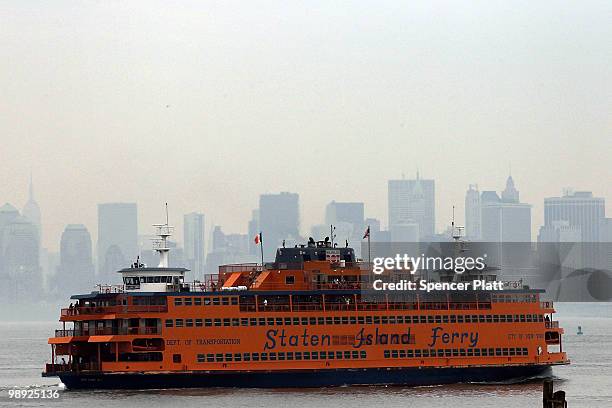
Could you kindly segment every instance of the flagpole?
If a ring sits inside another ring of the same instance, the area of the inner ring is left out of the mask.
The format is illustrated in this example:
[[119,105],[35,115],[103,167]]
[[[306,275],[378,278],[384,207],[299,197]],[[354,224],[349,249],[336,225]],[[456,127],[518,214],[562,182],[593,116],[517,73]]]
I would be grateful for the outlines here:
[[264,264],[264,260],[263,243],[263,238],[261,230],[259,234],[260,242],[261,258],[261,262],[262,270],[263,272]]
[[370,240],[371,232],[369,224],[368,226],[368,237],[367,235],[368,243],[368,258],[369,268],[371,268],[371,255],[370,244]]

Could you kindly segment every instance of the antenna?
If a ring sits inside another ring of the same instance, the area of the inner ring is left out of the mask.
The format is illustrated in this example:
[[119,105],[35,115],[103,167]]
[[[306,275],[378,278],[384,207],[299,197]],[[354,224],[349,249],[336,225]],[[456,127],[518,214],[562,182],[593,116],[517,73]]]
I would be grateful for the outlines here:
[[165,205],[166,215],[166,225],[169,225],[169,221],[168,208],[168,204],[166,201]]
[[157,238],[153,240],[153,249],[159,253],[160,257],[160,262],[158,266],[160,268],[169,268],[169,253],[170,249],[167,242],[168,238],[172,235],[173,227],[169,226],[168,204],[166,202],[165,206],[166,212],[166,224],[153,224],[157,231],[156,234]]

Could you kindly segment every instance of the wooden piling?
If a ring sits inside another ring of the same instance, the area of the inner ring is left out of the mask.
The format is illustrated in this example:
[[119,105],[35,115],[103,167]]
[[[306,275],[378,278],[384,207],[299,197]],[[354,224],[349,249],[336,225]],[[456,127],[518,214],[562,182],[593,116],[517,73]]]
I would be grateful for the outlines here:
[[543,383],[543,408],[567,408],[567,402],[565,398],[565,391],[559,391],[553,392],[553,380],[545,380]]

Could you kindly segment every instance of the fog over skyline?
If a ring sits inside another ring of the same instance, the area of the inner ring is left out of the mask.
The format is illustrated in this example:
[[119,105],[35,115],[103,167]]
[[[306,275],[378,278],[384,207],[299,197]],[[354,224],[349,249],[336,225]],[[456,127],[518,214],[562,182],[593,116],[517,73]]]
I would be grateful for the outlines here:
[[456,206],[457,219],[463,224],[464,195],[470,183],[478,183],[480,190],[502,190],[510,168],[522,201],[531,204],[534,230],[543,223],[543,197],[558,196],[566,186],[606,198],[607,216],[612,212],[612,50],[610,46],[612,3],[604,1],[570,2],[373,2],[357,1],[341,5],[324,2],[179,2],[23,2],[0,0],[0,90],[3,106],[0,110],[1,172],[0,206],[6,201],[21,209],[27,199],[30,171],[43,220],[43,246],[55,251],[66,223],[84,223],[96,241],[98,202],[138,202],[139,233],[150,234],[152,223],[164,221],[163,203],[169,203],[171,223],[179,227],[175,238],[182,242],[182,214],[198,210],[206,214],[207,229],[213,224],[222,225],[225,232],[244,232],[261,193],[287,191],[300,193],[302,232],[323,221],[325,206],[329,201],[364,201],[366,215],[387,223],[387,179],[412,178],[416,171],[436,181],[436,222],[438,231],[450,222],[452,206]]

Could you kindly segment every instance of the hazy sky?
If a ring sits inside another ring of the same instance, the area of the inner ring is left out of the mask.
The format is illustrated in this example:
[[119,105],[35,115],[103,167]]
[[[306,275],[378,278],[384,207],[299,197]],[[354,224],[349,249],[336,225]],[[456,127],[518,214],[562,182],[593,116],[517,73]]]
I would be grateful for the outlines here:
[[8,201],[21,208],[26,199],[29,171],[33,170],[37,199],[43,210],[44,245],[56,251],[65,223],[85,223],[96,238],[97,202],[138,201],[141,234],[150,232],[149,224],[163,220],[163,202],[169,202],[172,222],[180,227],[184,212],[204,211],[208,223],[222,224],[226,232],[243,232],[260,193],[284,191],[300,192],[303,228],[322,221],[325,204],[333,199],[365,201],[367,215],[387,220],[387,180],[420,171],[423,177],[436,179],[438,230],[448,223],[453,203],[462,219],[464,194],[469,183],[478,183],[481,189],[502,189],[510,167],[523,201],[533,204],[534,226],[542,223],[543,199],[569,186],[607,197],[607,214],[612,213],[612,1],[422,1],[287,2],[229,1],[160,2],[150,1],[0,1],[0,172],[2,176],[0,202]]

